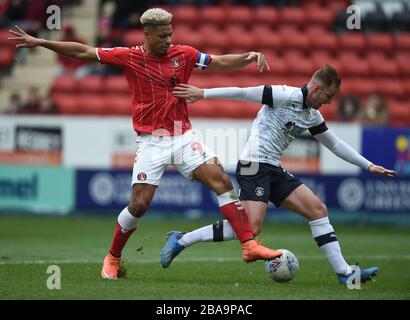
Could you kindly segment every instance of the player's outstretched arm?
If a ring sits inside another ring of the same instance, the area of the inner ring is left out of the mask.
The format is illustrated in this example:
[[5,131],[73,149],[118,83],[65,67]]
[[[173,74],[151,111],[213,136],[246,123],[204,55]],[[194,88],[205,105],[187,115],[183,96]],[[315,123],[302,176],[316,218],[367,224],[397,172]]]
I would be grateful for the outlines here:
[[327,130],[324,132],[313,136],[326,147],[336,155],[342,159],[346,161],[368,170],[370,173],[376,174],[393,177],[396,173],[396,172],[377,165],[372,164],[372,163],[361,155],[355,150],[343,141],[336,136],[331,130]]
[[74,42],[52,41],[47,40],[34,37],[29,35],[16,25],[14,30],[8,30],[13,36],[7,39],[17,42],[16,48],[31,48],[41,46],[56,52],[62,54],[69,56],[73,58],[87,60],[98,61],[95,48],[79,43]]
[[384,167],[372,164],[371,164],[368,169],[370,173],[377,174],[392,177],[393,177],[397,174],[396,171],[384,168]]
[[208,69],[223,70],[229,70],[241,68],[253,62],[256,62],[258,70],[262,73],[265,69],[270,70],[268,63],[267,63],[265,55],[259,52],[252,52],[254,51],[242,54],[239,54],[213,55],[212,60],[208,66]]
[[218,99],[235,100],[253,102],[261,103],[262,101],[264,86],[242,88],[234,87],[224,87],[220,88],[204,89],[198,88],[194,86],[185,84],[179,84],[173,91],[174,96],[185,99],[191,103],[199,100],[203,98],[210,99]]

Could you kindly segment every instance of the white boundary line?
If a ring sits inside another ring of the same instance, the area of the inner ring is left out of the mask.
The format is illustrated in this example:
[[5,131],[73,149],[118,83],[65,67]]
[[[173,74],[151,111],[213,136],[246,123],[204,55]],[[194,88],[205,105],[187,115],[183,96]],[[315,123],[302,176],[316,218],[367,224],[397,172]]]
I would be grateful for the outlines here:
[[[57,260],[59,259],[54,260],[50,259],[46,260],[17,260],[9,259],[11,260],[0,261],[0,265],[9,265],[32,264],[75,264],[102,263],[103,257],[100,259],[92,259],[86,260],[82,259],[74,260],[76,259]],[[353,257],[344,257],[349,260],[354,261],[362,259],[383,260],[399,259],[400,260],[410,260],[410,255],[360,255]],[[213,257],[205,258],[206,257],[201,258],[197,257],[198,258],[179,258],[174,261],[181,262],[222,262],[238,262],[242,261],[239,257],[225,258],[217,258]],[[125,258],[125,263],[136,264],[143,264],[160,263],[160,259],[147,259],[135,261],[129,261]],[[326,259],[324,255],[313,255],[309,256],[298,256],[298,260],[315,260]]]

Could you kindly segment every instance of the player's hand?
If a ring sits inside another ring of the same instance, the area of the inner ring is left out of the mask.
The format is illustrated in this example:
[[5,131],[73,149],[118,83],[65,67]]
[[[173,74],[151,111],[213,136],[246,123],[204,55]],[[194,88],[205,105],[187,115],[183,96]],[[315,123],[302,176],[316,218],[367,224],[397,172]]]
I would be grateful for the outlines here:
[[235,201],[235,204],[239,211],[240,210],[245,210],[245,208],[241,201],[239,199],[236,203]]
[[394,170],[390,170],[385,168],[384,167],[372,164],[373,165],[370,165],[368,169],[370,173],[377,174],[392,177],[393,177],[397,174]]
[[253,51],[248,54],[248,55],[245,59],[245,60],[249,61],[256,61],[258,70],[261,72],[262,72],[266,69],[270,71],[270,69],[266,59],[265,55],[259,52],[253,52]]
[[182,98],[187,100],[187,102],[192,103],[197,101],[203,98],[203,89],[190,85],[181,83],[173,89],[173,94],[175,97]]
[[29,35],[16,25],[16,27],[15,25],[16,30],[9,30],[9,32],[13,35],[15,35],[13,37],[9,37],[8,40],[10,40],[18,42],[19,43],[15,46],[18,48],[32,48],[38,46],[40,43],[40,39],[34,37]]

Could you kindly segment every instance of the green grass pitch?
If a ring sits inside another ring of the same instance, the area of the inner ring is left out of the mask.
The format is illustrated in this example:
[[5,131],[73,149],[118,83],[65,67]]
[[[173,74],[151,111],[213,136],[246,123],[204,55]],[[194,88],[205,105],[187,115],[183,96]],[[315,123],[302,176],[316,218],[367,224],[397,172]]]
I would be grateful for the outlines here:
[[[380,266],[380,273],[376,280],[361,286],[361,290],[350,290],[338,284],[337,279],[329,264],[312,239],[308,225],[275,225],[266,222],[261,238],[267,246],[290,249],[299,259],[300,269],[295,279],[287,283],[276,283],[269,279],[264,270],[264,265],[261,261],[251,264],[241,262],[239,245],[237,241],[221,243],[201,243],[182,252],[168,269],[162,269],[159,260],[159,253],[164,244],[165,233],[170,230],[191,230],[210,222],[174,220],[142,220],[140,228],[132,237],[125,248],[123,257],[128,269],[126,277],[114,282],[100,279],[101,263],[109,247],[116,217],[71,217],[55,218],[40,216],[0,216],[0,299],[195,299],[264,299],[410,299],[410,233],[408,229],[375,227],[334,225],[344,254],[350,264],[360,262],[361,267]],[[61,290],[51,290],[47,288],[47,269],[48,265],[58,265],[61,270]]]

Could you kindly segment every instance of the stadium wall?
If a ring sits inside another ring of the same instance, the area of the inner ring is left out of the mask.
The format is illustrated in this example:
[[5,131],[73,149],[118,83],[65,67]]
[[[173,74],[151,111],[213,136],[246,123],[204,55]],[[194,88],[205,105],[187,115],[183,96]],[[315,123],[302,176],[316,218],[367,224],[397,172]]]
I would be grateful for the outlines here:
[[[130,196],[131,170],[135,151],[135,134],[132,130],[130,118],[67,117],[5,116],[0,119],[0,212],[26,212],[64,214],[76,211],[98,213],[116,213],[127,204]],[[402,217],[410,218],[410,128],[398,128],[364,127],[358,124],[330,123],[329,127],[346,142],[374,162],[399,171],[399,176],[393,179],[373,176],[362,170],[339,159],[307,135],[296,141],[287,151],[283,158],[283,166],[296,175],[318,195],[332,211],[339,212],[338,216],[347,217],[360,212],[366,214],[366,219]],[[218,212],[216,197],[207,188],[196,182],[189,182],[170,167],[164,176],[153,200],[150,210],[164,213],[181,212],[188,218],[198,218],[209,217]],[[229,174],[233,174],[237,160],[250,131],[252,121],[217,120],[213,121],[197,119],[192,123],[205,142],[215,151]],[[269,217],[278,218],[287,215],[281,210],[276,210],[271,205]]]

